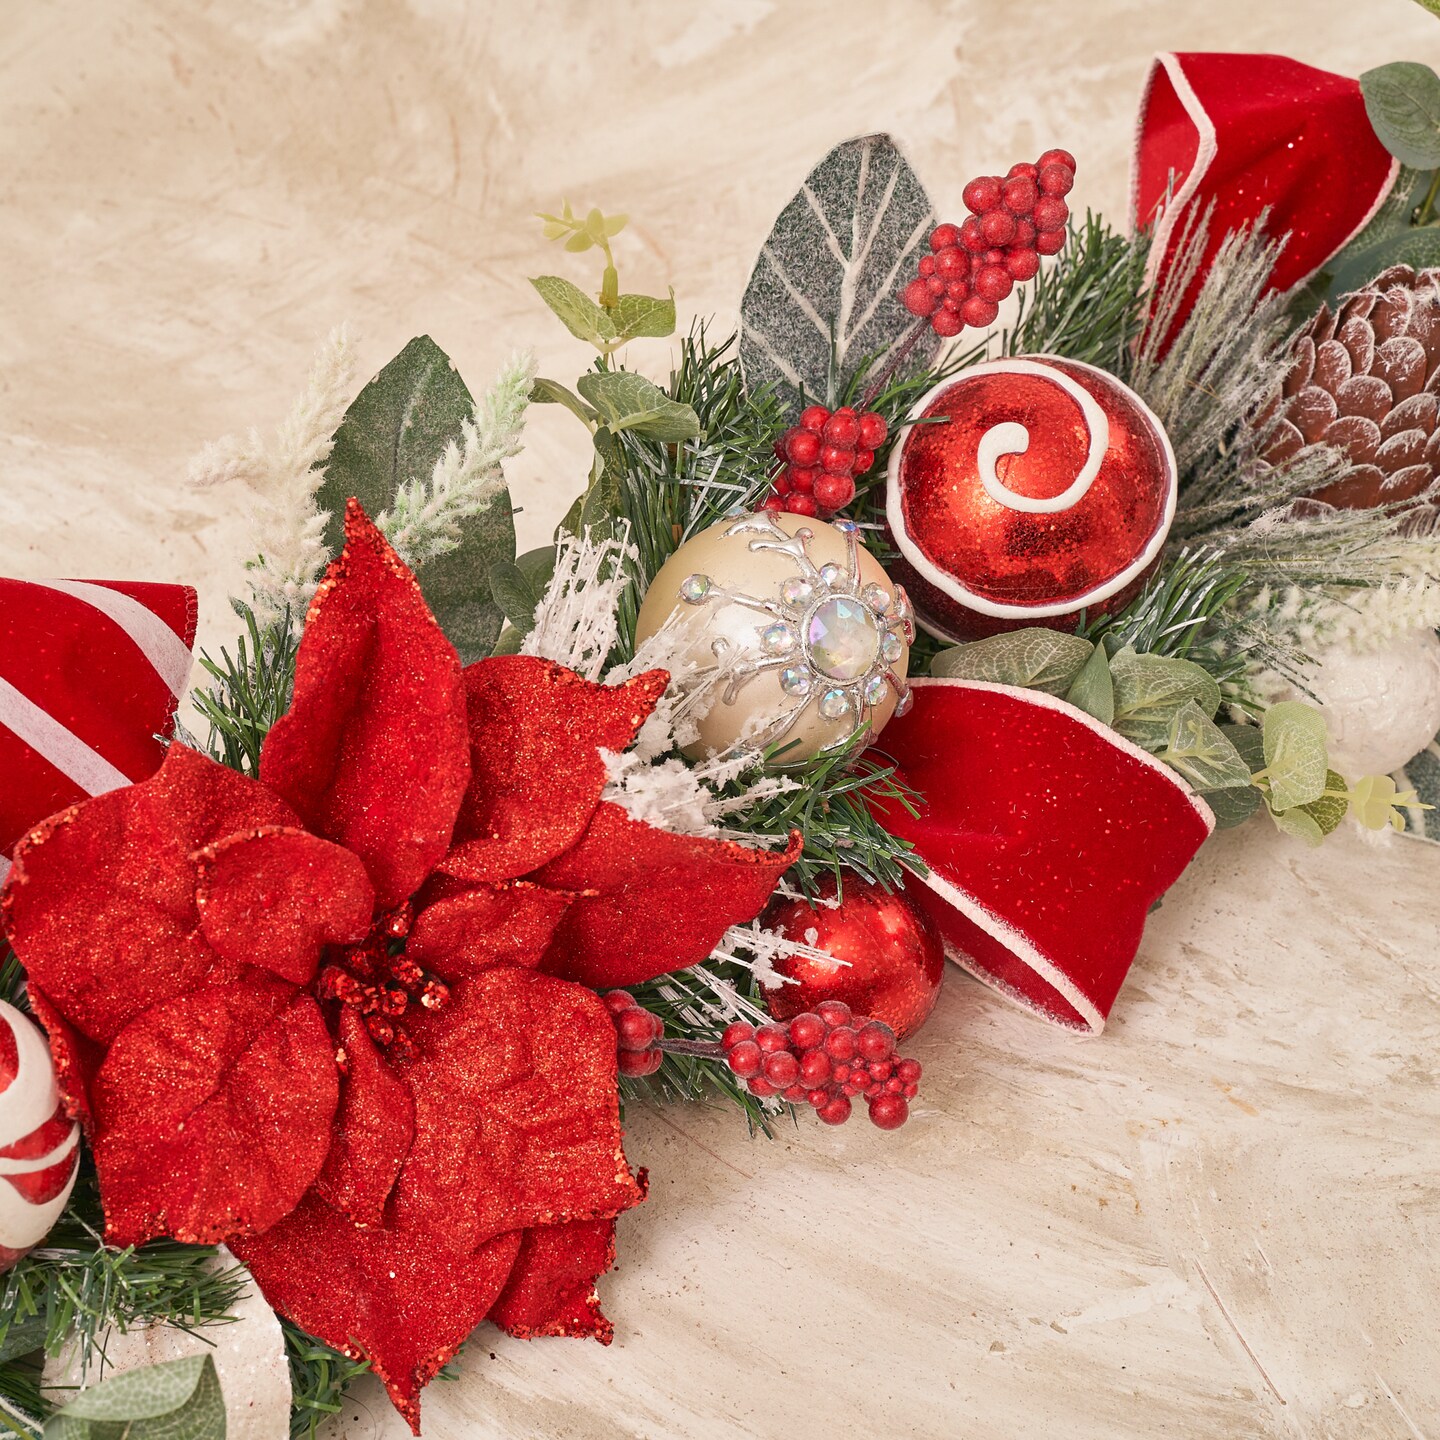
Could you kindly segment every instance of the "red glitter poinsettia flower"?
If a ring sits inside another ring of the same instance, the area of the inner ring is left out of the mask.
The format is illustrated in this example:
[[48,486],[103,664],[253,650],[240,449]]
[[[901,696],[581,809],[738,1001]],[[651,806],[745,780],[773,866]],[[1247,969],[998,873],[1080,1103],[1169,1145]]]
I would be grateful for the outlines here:
[[347,1354],[366,1357],[418,1434],[419,1390],[486,1315],[513,1333],[611,1336],[593,1285],[612,1260],[614,1218],[644,1195],[621,1149],[614,1026],[592,987],[632,983],[704,958],[728,926],[756,915],[794,855],[658,832],[603,800],[602,751],[628,747],[667,683],[662,671],[610,688],[533,657],[496,657],[463,670],[408,571],[352,500],[345,549],[317,591],[298,656],[293,706],[266,738],[257,782],[176,743],[156,776],[52,816],[18,847],[2,913],[51,1043],[64,1094],[92,1143],[111,1244],[130,1246],[164,1234],[195,1244],[227,1240],[277,1310]]

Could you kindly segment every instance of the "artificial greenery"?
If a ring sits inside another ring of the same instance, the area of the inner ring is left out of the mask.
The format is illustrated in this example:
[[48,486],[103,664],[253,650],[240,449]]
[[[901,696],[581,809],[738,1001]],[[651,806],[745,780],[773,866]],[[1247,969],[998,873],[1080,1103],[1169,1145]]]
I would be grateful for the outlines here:
[[226,1440],[226,1411],[214,1359],[207,1353],[126,1370],[85,1388],[44,1422],[43,1440]]
[[211,726],[205,748],[218,762],[249,776],[258,777],[261,748],[270,728],[289,708],[293,691],[297,639],[287,613],[272,625],[262,626],[250,606],[235,601],[235,608],[246,628],[236,641],[234,657],[223,647],[218,661],[202,651],[198,661],[214,684],[194,691],[193,704]]
[[281,1323],[292,1386],[290,1432],[293,1440],[313,1440],[318,1426],[340,1411],[347,1388],[370,1368],[368,1362],[349,1358],[282,1318]]

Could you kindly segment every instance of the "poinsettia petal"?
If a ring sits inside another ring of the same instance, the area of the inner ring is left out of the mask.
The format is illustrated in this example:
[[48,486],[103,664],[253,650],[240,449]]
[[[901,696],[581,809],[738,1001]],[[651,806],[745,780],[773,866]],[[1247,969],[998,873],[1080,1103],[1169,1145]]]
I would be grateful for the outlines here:
[[526,1339],[544,1336],[593,1337],[607,1346],[613,1338],[613,1326],[602,1312],[595,1281],[612,1267],[615,1257],[615,1221],[608,1218],[526,1229],[508,1283],[486,1318],[513,1336]]
[[273,1225],[296,1205],[319,1173],[329,1148],[338,1087],[333,1049],[317,1004],[293,987],[253,970],[245,982],[202,989],[155,1006],[116,1037],[91,1087],[94,1150],[110,1244],[124,1247],[164,1234],[189,1243],[209,1243]]
[[441,864],[445,872],[473,881],[498,881],[522,876],[567,849],[585,829],[605,787],[606,772],[599,750],[626,750],[666,688],[669,679],[664,671],[648,672],[618,687],[593,683],[562,666],[527,656],[503,656],[481,661],[465,669],[472,774],[455,830],[455,847]]
[[381,1226],[385,1204],[413,1141],[415,1131],[414,1106],[409,1088],[396,1076],[375,1045],[356,1010],[345,1007],[339,1020],[339,1039],[344,1058],[344,1074],[331,1149],[316,1186],[316,1193],[335,1209],[361,1226]]
[[264,1234],[234,1242],[231,1248],[250,1271],[269,1304],[295,1324],[353,1358],[367,1358],[398,1411],[419,1435],[419,1392],[480,1323],[504,1285],[521,1242],[518,1233],[499,1235],[464,1255],[442,1251],[428,1235],[355,1227],[312,1192],[293,1213]]
[[271,728],[261,754],[261,778],[298,810],[308,829],[355,852],[365,863],[382,909],[391,909],[413,894],[449,845],[456,814],[469,777],[465,700],[458,656],[429,611],[414,577],[353,499],[346,512],[346,546],[315,593],[297,658],[294,698],[290,711]]
[[438,1245],[466,1253],[495,1234],[536,1225],[615,1215],[643,1198],[624,1157],[618,1108],[616,1038],[612,1019],[593,991],[525,969],[497,967],[458,983],[446,1008],[406,1019],[419,1056],[399,1068],[415,1099],[416,1138],[392,1198],[391,1218],[396,1227],[432,1233]]
[[455,882],[430,888],[434,898],[419,911],[407,941],[406,956],[449,983],[498,965],[537,966],[573,896],[518,880],[495,885],[462,886]]
[[540,966],[543,970],[599,989],[633,984],[703,961],[730,926],[751,920],[768,902],[781,875],[798,858],[801,841],[797,832],[783,852],[754,849],[733,842],[667,833],[630,817],[619,806],[603,803],[581,841],[531,877],[543,885],[584,892],[569,907]]
[[191,854],[235,832],[298,823],[295,814],[265,787],[178,743],[170,745],[160,771],[140,784],[109,792],[55,815],[31,832],[17,849],[4,900],[4,925],[27,973],[61,1016],[88,1038],[108,1042],[135,1017],[158,1002],[216,977],[229,979],[235,968],[221,961],[201,934],[195,898],[197,872]]
[[31,1010],[47,1033],[58,1087],[69,1114],[88,1127],[92,1118],[89,1092],[93,1078],[104,1058],[103,1048],[84,1036],[68,1023],[32,979],[26,991]]
[[228,837],[195,856],[200,874],[196,897],[203,933],[216,953],[231,961],[261,965],[297,985],[313,978],[321,951],[325,944],[359,943],[369,933],[374,907],[374,891],[361,860],[351,852],[297,828],[271,827]]

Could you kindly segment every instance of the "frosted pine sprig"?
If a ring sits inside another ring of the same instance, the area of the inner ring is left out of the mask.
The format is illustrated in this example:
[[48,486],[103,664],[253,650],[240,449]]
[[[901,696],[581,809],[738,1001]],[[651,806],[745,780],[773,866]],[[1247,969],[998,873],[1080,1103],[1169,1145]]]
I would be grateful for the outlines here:
[[536,357],[528,351],[513,357],[502,369],[471,420],[463,421],[461,442],[452,441],[438,459],[428,480],[413,479],[400,486],[392,508],[377,519],[377,525],[411,569],[459,547],[462,522],[484,511],[505,488],[502,462],[520,452],[531,387],[536,373]]
[[252,510],[256,556],[248,565],[252,609],[263,626],[289,612],[300,625],[328,556],[323,538],[327,517],[315,504],[336,432],[352,397],[354,386],[354,352],[346,327],[340,326],[328,336],[313,361],[307,385],[270,441],[253,429],[245,436],[228,436],[205,447],[189,465],[190,483],[205,486],[238,482],[247,486],[257,500]]

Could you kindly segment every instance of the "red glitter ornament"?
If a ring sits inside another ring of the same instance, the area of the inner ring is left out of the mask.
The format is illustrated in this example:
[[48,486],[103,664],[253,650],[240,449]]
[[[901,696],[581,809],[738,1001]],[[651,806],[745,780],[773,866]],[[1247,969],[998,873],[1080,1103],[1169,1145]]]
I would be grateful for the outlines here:
[[[768,1009],[780,1021],[814,1010],[826,1000],[842,1001],[856,1012],[888,1025],[898,1039],[915,1032],[931,1012],[939,992],[944,966],[943,944],[933,924],[903,893],[892,893],[852,875],[846,877],[843,900],[835,907],[798,900],[780,902],[767,913],[767,924],[789,939],[826,951],[844,964],[808,957],[781,957],[774,962],[777,972],[798,983],[785,984],[767,996]],[[832,879],[820,891],[821,900],[833,900],[837,890]]]
[[578,978],[640,980],[703,959],[728,926],[754,917],[795,855],[658,831],[599,801],[607,777],[600,751],[628,747],[667,684],[662,671],[610,688],[530,656],[489,659],[463,670],[408,571],[353,500],[342,553],[317,591],[297,658],[294,703],[265,740],[258,782],[174,743],[157,775],[56,814],[21,841],[0,909],[49,1039],[61,1091],[91,1140],[111,1244],[126,1246],[166,1234],[191,1244],[227,1240],[276,1310],[349,1355],[366,1357],[418,1434],[418,1392],[487,1313],[521,1333],[609,1334],[576,1267],[608,1259],[609,1226],[643,1195],[620,1146],[615,1031],[609,1011]]
[[1175,460],[1167,436],[1144,402],[1117,379],[1096,367],[1055,357],[1041,356],[981,363],[942,383],[919,401],[909,419],[948,422],[911,424],[890,458],[886,514],[902,560],[891,567],[911,589],[922,624],[942,639],[957,640],[1033,624],[1063,628],[1085,610],[1092,615],[1120,607],[1131,597],[1158,556],[1173,518],[1177,491]]

